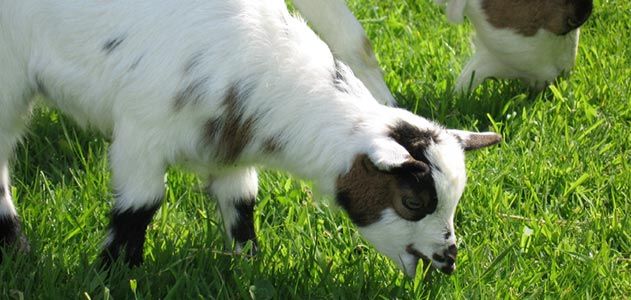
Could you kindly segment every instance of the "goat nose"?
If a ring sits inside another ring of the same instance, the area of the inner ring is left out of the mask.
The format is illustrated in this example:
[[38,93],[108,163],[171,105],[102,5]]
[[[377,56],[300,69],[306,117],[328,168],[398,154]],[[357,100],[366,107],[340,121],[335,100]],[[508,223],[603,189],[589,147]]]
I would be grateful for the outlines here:
[[444,252],[443,254],[448,264],[454,264],[456,260],[457,256],[457,249],[456,245],[450,245]]

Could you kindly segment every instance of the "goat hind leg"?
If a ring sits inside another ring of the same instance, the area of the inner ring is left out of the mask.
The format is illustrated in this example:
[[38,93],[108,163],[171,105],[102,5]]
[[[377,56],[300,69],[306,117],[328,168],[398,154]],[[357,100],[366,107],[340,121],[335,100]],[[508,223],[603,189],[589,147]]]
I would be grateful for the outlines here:
[[235,241],[235,252],[240,253],[248,241],[252,241],[252,255],[256,252],[258,247],[256,237],[254,226],[254,209],[255,201],[258,190],[258,180],[256,170],[252,167],[233,170],[220,176],[216,176],[211,180],[210,189],[218,201],[221,217],[227,234],[231,242]]

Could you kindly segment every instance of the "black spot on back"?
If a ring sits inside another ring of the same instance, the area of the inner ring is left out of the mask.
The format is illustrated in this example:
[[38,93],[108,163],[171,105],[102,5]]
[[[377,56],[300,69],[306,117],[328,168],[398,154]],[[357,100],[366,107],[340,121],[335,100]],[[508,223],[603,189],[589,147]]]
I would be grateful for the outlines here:
[[126,37],[122,36],[118,36],[118,37],[113,38],[106,41],[103,46],[103,50],[106,54],[110,54],[117,48],[122,44]]

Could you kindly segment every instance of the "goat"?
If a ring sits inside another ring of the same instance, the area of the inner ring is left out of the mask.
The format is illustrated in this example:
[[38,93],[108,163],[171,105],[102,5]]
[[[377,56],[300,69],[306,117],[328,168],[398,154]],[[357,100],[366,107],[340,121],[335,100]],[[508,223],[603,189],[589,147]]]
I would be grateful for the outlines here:
[[560,75],[567,72],[574,66],[578,46],[580,26],[585,23],[591,14],[593,7],[593,0],[533,0],[529,1],[517,0],[436,0],[437,3],[445,3],[448,20],[454,23],[461,23],[467,15],[476,32],[474,39],[475,53],[463,69],[456,83],[455,90],[459,92],[466,92],[475,88],[486,79],[491,77],[521,80],[536,90],[543,89]]
[[115,201],[100,260],[105,266],[120,258],[133,267],[142,263],[146,229],[164,197],[164,174],[168,165],[179,164],[189,167],[205,180],[217,201],[225,231],[238,253],[249,240],[256,245],[253,216],[258,187],[256,166],[285,170],[300,177],[311,179],[322,192],[334,196],[366,239],[412,277],[420,258],[449,274],[455,269],[456,249],[453,215],[466,183],[464,151],[499,143],[499,134],[449,130],[405,110],[381,105],[345,64],[335,59],[327,46],[300,19],[291,15],[282,0],[248,0],[82,1],[21,0],[0,2],[0,175],[0,247],[27,247],[9,189],[8,159],[24,130],[35,92],[44,95],[45,101],[75,119],[81,126],[91,126],[111,137],[110,160]]
[[[466,15],[472,23],[476,33],[474,40],[476,52],[463,69],[455,84],[455,92],[466,92],[475,88],[486,79],[491,77],[523,80],[535,89],[542,89],[562,73],[570,70],[574,66],[579,37],[579,28],[590,16],[593,5],[592,0],[434,0],[439,4],[445,4],[448,21],[455,23],[462,23]],[[293,0],[296,7],[329,46],[334,54],[350,66],[357,76],[378,100],[385,104],[394,105],[395,101],[388,90],[368,39],[360,24],[342,0]]]

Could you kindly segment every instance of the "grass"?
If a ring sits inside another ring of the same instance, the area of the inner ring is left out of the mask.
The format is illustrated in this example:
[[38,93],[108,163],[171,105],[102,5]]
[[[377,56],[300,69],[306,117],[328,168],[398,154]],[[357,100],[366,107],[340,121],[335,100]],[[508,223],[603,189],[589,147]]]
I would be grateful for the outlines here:
[[353,0],[349,4],[367,30],[385,72],[387,82],[404,107],[451,127],[502,132],[505,141],[499,146],[467,154],[469,183],[455,217],[460,250],[458,270],[452,277],[434,274],[429,281],[406,279],[398,269],[361,239],[347,217],[332,205],[313,196],[310,185],[277,172],[262,173],[256,220],[262,250],[256,258],[234,257],[224,252],[223,236],[215,214],[215,203],[204,195],[200,181],[188,173],[176,169],[169,171],[166,200],[149,229],[144,266],[132,269],[117,265],[109,278],[93,266],[104,236],[112,194],[109,188],[109,171],[106,159],[108,142],[97,135],[77,129],[68,119],[51,110],[40,108],[34,112],[30,133],[17,151],[12,167],[13,192],[33,252],[27,255],[13,255],[0,266],[0,299],[82,299],[297,298],[353,298],[372,299],[399,298],[628,298],[631,294],[631,188],[631,26],[628,20],[631,3],[623,0],[596,0],[594,14],[583,29],[577,64],[572,76],[539,94],[532,94],[515,82],[489,81],[469,97],[453,98],[449,92],[457,74],[471,52],[468,41],[470,27],[448,25],[439,9],[428,1],[402,0],[393,1]]

